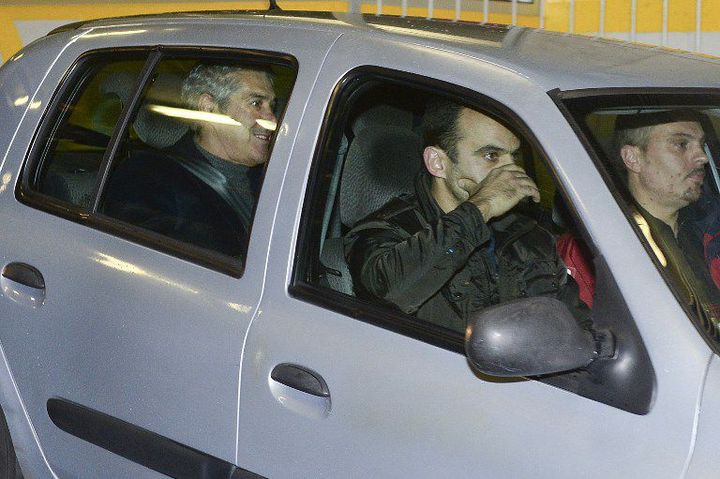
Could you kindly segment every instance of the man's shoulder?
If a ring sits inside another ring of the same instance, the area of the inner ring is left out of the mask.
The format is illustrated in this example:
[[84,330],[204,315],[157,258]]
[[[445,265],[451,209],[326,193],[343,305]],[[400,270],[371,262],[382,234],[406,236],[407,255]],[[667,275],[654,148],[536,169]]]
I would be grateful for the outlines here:
[[393,198],[380,208],[355,224],[352,230],[359,230],[381,228],[391,226],[401,227],[404,230],[413,232],[423,227],[420,208],[417,199],[414,195],[404,194]]

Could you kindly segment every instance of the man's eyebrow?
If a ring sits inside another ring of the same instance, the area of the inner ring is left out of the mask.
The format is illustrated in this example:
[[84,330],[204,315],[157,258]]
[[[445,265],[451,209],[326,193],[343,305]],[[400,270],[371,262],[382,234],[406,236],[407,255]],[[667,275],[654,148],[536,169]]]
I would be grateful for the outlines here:
[[704,134],[699,135],[699,136],[692,133],[684,132],[675,132],[670,134],[670,136],[676,138],[681,137],[679,138],[693,139],[691,140],[697,139],[702,142],[704,142],[706,138]]
[[510,150],[504,147],[499,146],[491,144],[487,145],[484,145],[475,150],[475,154],[481,154],[491,152],[500,152],[513,154],[513,155],[519,151],[520,147],[513,150]]

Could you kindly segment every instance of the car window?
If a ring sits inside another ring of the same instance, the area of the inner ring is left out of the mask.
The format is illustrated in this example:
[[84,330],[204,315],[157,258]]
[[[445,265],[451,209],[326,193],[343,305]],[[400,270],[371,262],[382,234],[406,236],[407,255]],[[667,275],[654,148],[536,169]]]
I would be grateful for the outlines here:
[[42,162],[43,166],[39,174],[38,190],[48,196],[91,210],[94,196],[97,176],[111,137],[122,111],[136,87],[146,59],[141,56],[135,59],[121,61],[105,58],[92,59],[84,63],[83,71],[75,77],[65,100],[60,106],[59,118],[45,141]]
[[84,211],[79,219],[145,243],[236,274],[242,271],[254,215],[277,127],[292,89],[296,69],[288,59],[255,58],[251,55],[198,55],[188,51],[169,51],[150,55],[133,51],[122,60],[116,60],[118,55],[103,53],[88,56],[78,64],[66,90],[56,104],[60,112],[43,131],[49,131],[36,164],[39,170],[28,178],[31,189],[70,207],[61,211]]
[[638,236],[693,322],[711,345],[717,352],[720,333],[720,213],[718,198],[720,179],[718,174],[720,110],[711,96],[676,95],[630,94],[613,94],[609,91],[607,95],[575,98],[566,101],[574,120],[582,130],[592,153],[596,156]]
[[[305,255],[296,268],[296,282],[318,292],[327,305],[365,320],[459,351],[468,320],[489,306],[529,296],[547,295],[559,298],[576,314],[577,321],[587,327],[595,295],[596,283],[592,249],[577,228],[537,144],[504,108],[474,93],[460,94],[450,86],[426,85],[420,80],[381,80],[367,74],[366,81],[356,81],[353,88],[341,96],[328,115],[329,133],[317,158],[311,202],[306,206],[306,229],[301,236],[300,249]],[[491,177],[499,197],[505,184],[522,177],[520,188],[528,188],[508,211],[498,211],[486,222],[478,206],[469,201]],[[462,120],[454,133],[443,130],[441,123],[454,121],[442,109],[454,103]],[[446,156],[443,163],[429,167],[435,153]]]

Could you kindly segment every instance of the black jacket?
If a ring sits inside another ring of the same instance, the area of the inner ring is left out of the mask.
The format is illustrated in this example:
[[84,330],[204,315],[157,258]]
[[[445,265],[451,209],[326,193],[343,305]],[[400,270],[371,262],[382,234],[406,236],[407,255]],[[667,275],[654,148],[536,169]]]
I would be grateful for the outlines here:
[[567,269],[556,253],[554,236],[532,219],[511,212],[486,224],[475,206],[466,202],[447,214],[442,212],[430,194],[430,176],[423,173],[416,179],[416,195],[394,199],[379,211],[358,223],[346,236],[346,255],[358,296],[380,299],[422,319],[459,332],[464,332],[467,320],[472,313],[494,304],[525,296],[552,295],[564,301],[585,326],[589,326],[589,311],[578,299],[577,286],[567,274]]
[[213,168],[194,142],[190,133],[169,149],[161,151],[147,148],[132,150],[128,156],[111,174],[103,201],[102,212],[107,215],[178,240],[238,258],[244,259],[256,195],[254,191],[233,191],[223,174]]

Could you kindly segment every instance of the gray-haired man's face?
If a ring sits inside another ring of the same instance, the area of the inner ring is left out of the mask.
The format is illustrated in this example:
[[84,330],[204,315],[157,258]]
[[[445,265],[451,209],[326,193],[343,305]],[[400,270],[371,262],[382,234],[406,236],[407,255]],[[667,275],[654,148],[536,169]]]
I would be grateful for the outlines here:
[[217,107],[218,112],[226,115],[239,124],[234,125],[211,123],[203,127],[200,138],[201,145],[214,154],[228,161],[249,166],[254,166],[265,163],[269,156],[269,147],[274,131],[267,128],[270,124],[274,124],[276,120],[273,110],[275,101],[275,95],[272,83],[267,74],[257,71],[247,70],[234,73],[240,86],[229,98],[223,107]]

